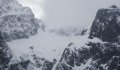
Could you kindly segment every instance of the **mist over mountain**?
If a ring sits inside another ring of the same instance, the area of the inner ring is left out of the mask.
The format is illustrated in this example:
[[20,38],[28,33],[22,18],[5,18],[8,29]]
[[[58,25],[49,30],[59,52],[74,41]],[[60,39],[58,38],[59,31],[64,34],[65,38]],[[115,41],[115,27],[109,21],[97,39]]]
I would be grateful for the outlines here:
[[120,70],[120,47],[119,43],[120,31],[120,9],[115,5],[110,6],[109,8],[103,8],[99,9],[96,15],[91,27],[82,28],[78,26],[79,27],[72,28],[74,27],[63,28],[56,30],[52,30],[50,31],[46,30],[46,26],[41,19],[36,18],[33,13],[31,9],[28,7],[24,7],[15,0],[0,0],[0,70]]
[[24,7],[15,0],[1,0],[0,3],[0,21],[1,25],[0,23],[1,32],[6,41],[8,41],[24,38],[29,38],[31,36],[36,34],[39,28],[42,24],[42,22],[34,17],[34,15],[29,7]]
[[[119,63],[120,65],[120,57],[119,53],[120,53],[119,47],[120,49],[119,40],[119,25],[120,9],[115,6],[110,7],[112,8],[105,8],[99,9],[97,13],[94,21],[91,27],[90,32],[86,37],[81,40],[86,40],[86,42],[79,42],[79,44],[74,44],[74,41],[73,44],[69,45],[68,46],[64,51],[62,56],[56,68],[56,70],[119,70],[120,68]],[[83,43],[85,44],[82,44]]]

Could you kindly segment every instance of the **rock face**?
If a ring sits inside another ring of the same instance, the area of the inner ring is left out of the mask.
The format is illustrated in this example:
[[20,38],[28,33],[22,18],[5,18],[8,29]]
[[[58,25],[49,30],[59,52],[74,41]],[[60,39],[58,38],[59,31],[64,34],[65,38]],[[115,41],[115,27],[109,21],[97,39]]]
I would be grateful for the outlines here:
[[120,39],[118,38],[120,34],[120,9],[114,8],[113,9],[111,8],[109,9],[100,9],[97,13],[96,17],[91,28],[90,37],[91,38],[95,37],[99,38],[104,41],[110,42],[117,41]]
[[36,51],[34,54],[33,49],[32,50],[31,48],[32,52],[28,54],[24,54],[19,57],[20,58],[16,58],[13,56],[15,56],[7,45],[2,36],[0,34],[0,70],[52,70],[53,67],[56,62],[55,58],[53,61],[50,61],[46,59],[39,56],[38,55]]
[[36,53],[33,52],[28,54],[21,55],[20,57],[16,58],[14,54],[6,43],[6,41],[10,41],[23,38],[29,38],[31,36],[36,34],[39,28],[44,31],[45,31],[45,25],[41,23],[41,20],[35,18],[33,13],[32,13],[31,9],[27,7],[23,7],[15,0],[0,0],[0,70],[40,70],[38,69],[45,70],[51,70],[56,61],[57,60],[50,61],[44,58],[37,56]]
[[[53,61],[51,61],[41,57],[42,56],[38,56],[39,52],[34,52],[34,48],[32,47],[30,47],[30,53],[21,55],[20,57],[16,58],[15,59],[14,55],[6,43],[6,41],[10,41],[23,38],[28,38],[33,35],[37,33],[38,28],[41,28],[44,32],[45,28],[45,25],[39,25],[39,24],[41,21],[35,18],[30,8],[26,7],[22,7],[16,0],[0,0],[0,45],[0,70],[50,70],[54,69],[59,70],[120,70],[120,45],[119,41],[120,29],[120,9],[116,8],[118,7],[113,6],[113,8],[101,9],[97,12],[96,17],[91,28],[90,33],[86,42],[83,46],[74,45],[74,42],[69,44],[67,48],[66,47],[57,65],[56,63],[57,59],[53,59]],[[85,35],[87,30],[83,30],[82,34]],[[100,41],[96,41],[95,38],[100,39]]]
[[23,38],[29,38],[31,36],[36,34],[39,27],[39,23],[41,23],[39,20],[35,18],[33,13],[32,13],[31,9],[27,7],[23,7],[15,0],[0,0],[0,29],[3,36],[6,41],[10,41]]
[[[67,47],[64,51],[60,61],[59,62],[56,68],[56,70],[119,70],[120,68],[120,45],[119,41],[120,29],[120,9],[114,8],[110,8],[106,9],[101,9],[97,12],[96,17],[91,28],[89,36],[88,35],[88,40],[84,45],[79,47],[80,48],[73,47],[73,45]],[[96,41],[95,38],[100,39],[100,41]]]
[[4,40],[0,32],[0,70],[4,70],[8,68],[9,67],[9,63],[12,57],[12,53],[11,53],[10,49]]

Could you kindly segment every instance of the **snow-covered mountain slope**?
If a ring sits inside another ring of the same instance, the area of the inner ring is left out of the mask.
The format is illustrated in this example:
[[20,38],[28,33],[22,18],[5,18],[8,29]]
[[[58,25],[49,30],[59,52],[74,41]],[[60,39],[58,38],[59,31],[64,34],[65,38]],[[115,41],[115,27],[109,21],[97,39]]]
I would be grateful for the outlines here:
[[[78,36],[74,37],[70,37],[56,36],[55,34],[51,34],[47,32],[45,32],[39,29],[37,34],[33,36],[28,39],[22,39],[16,40],[9,42],[7,42],[7,44],[10,48],[10,51],[11,49],[13,55],[14,55],[10,63],[11,63],[12,67],[13,67],[19,64],[22,62],[24,63],[25,62],[29,60],[28,64],[25,66],[27,66],[26,70],[30,68],[30,67],[34,68],[31,70],[35,70],[39,69],[44,70],[48,69],[46,70],[51,70],[51,69],[55,70],[56,66],[61,58],[62,54],[64,50],[68,45],[68,44],[73,42],[77,44],[80,42],[83,42],[83,44],[85,43],[84,40],[87,39],[88,35],[87,35],[83,37]],[[33,65],[38,65],[36,66]],[[11,68],[13,69],[15,68]],[[19,67],[18,68],[19,70]]]
[[34,51],[39,52],[39,56],[43,57],[49,60],[57,59],[61,59],[60,58],[64,50],[70,42],[72,42],[83,41],[84,39],[83,37],[81,41],[80,39],[82,38],[78,36],[76,37],[67,37],[57,36],[53,34],[50,34],[50,33],[39,30],[37,34],[33,36],[28,39],[24,39],[16,40],[9,42],[7,42],[7,43],[11,49],[14,53],[16,55],[19,57],[20,56],[23,54],[26,54],[30,52],[29,48],[32,47],[34,48]]
[[29,7],[24,7],[15,0],[0,0],[0,29],[2,34],[6,41],[10,41],[23,38],[29,38],[29,37],[34,35],[36,34],[39,27],[39,24],[42,25],[41,21],[40,21],[34,17],[34,15]]
[[[119,33],[120,25],[120,20],[120,10],[116,7],[112,8],[100,9],[96,15],[96,17],[90,30],[91,31],[87,30],[88,31],[87,33],[85,29],[85,34],[81,36],[75,36],[73,35],[69,37],[63,36],[58,36],[53,33],[48,33],[50,32],[45,31],[45,25],[40,23],[41,21],[35,18],[30,8],[26,7],[22,7],[16,0],[0,0],[0,28],[1,32],[0,37],[0,70],[120,70],[120,45],[119,41],[120,31]],[[83,32],[84,33],[84,29]]]
[[72,36],[81,36],[85,34],[86,34],[86,32],[91,28],[82,28],[78,27],[74,26],[76,27],[72,26],[68,26],[64,27],[61,27],[57,29],[53,29],[48,31],[51,33],[53,33],[57,35],[69,37]]
[[119,35],[120,24],[119,20],[120,14],[119,16],[120,10],[120,9],[114,8],[108,8],[104,9],[100,9],[96,15],[96,17],[91,28],[90,34],[86,38],[88,39],[83,39],[86,41],[84,44],[82,43],[84,42],[79,42],[79,44],[82,44],[84,45],[77,45],[75,44],[74,43],[70,45],[65,49],[59,62],[57,66],[56,65],[56,70],[120,70],[120,50]]

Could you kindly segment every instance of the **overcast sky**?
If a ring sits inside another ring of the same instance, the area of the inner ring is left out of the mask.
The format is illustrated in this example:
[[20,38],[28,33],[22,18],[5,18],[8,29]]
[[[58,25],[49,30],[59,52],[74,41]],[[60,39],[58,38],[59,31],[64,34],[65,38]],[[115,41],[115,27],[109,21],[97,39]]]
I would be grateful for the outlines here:
[[18,0],[22,5],[31,7],[36,17],[42,19],[43,21],[47,26],[47,27],[52,28],[58,28],[58,27],[71,25],[76,26],[87,26],[91,25],[99,8],[103,8],[108,7],[111,5],[115,4],[116,5],[120,5],[120,1],[118,0]]

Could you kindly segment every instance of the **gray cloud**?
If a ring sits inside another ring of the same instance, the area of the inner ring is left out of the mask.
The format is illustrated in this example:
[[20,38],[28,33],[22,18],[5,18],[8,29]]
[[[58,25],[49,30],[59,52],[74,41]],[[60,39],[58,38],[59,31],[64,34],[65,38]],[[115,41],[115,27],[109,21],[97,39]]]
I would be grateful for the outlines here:
[[91,25],[93,21],[97,11],[99,10],[97,9],[108,7],[111,5],[115,4],[120,5],[120,1],[118,0],[47,0],[45,5],[44,10],[46,15],[44,19],[45,22],[49,27],[54,28],[58,27],[71,25],[72,26],[86,26]]
[[[47,26],[47,27],[52,28],[58,28],[58,27],[71,25],[71,26],[75,25],[73,26],[87,26],[91,25],[93,21],[95,16],[98,9],[102,8],[109,7],[109,6],[114,4],[119,6],[120,5],[120,1],[119,0],[19,0],[18,1],[25,6],[27,6],[31,7],[33,11],[36,16],[37,17],[42,19]],[[43,19],[44,14],[45,16]],[[44,1],[45,1],[45,5],[44,2]]]

